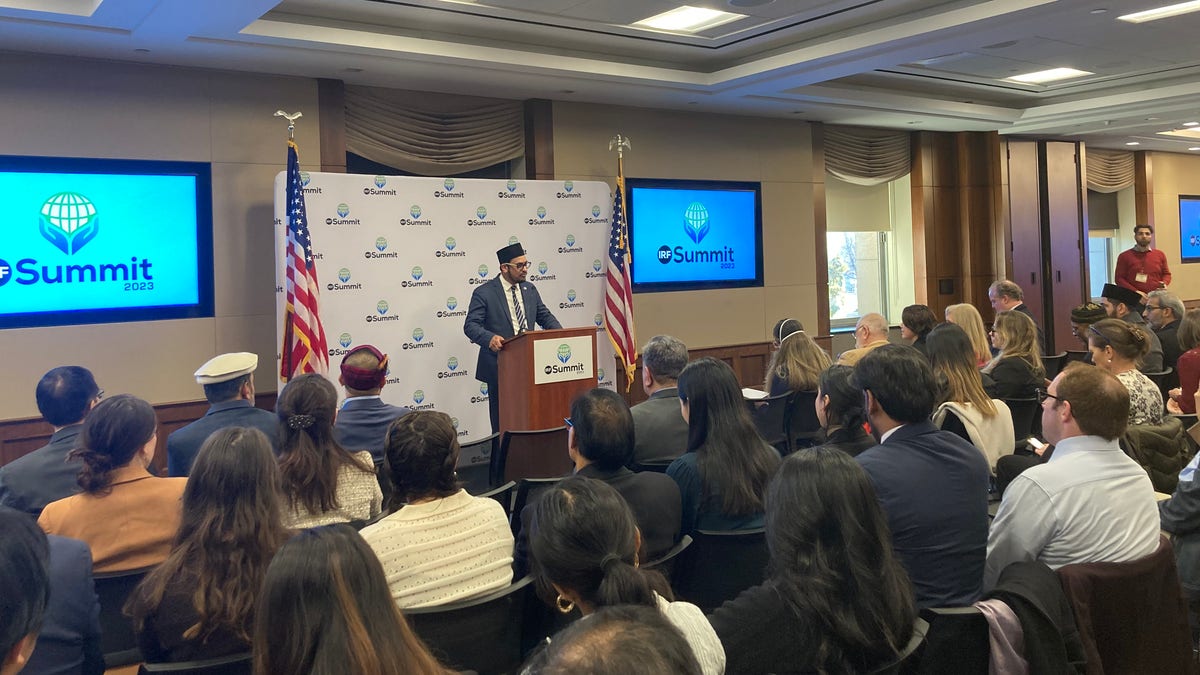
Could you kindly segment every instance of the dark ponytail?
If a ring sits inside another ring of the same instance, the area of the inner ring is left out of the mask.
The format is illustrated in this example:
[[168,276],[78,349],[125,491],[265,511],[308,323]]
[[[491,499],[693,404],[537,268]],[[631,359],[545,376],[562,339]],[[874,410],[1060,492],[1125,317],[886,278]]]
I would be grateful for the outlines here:
[[96,405],[86,418],[80,433],[81,446],[72,452],[71,456],[81,459],[83,466],[78,477],[78,484],[88,494],[105,494],[110,490],[113,471],[129,464],[135,456],[155,435],[157,422],[153,407],[147,402],[132,395],[122,394],[103,400]]

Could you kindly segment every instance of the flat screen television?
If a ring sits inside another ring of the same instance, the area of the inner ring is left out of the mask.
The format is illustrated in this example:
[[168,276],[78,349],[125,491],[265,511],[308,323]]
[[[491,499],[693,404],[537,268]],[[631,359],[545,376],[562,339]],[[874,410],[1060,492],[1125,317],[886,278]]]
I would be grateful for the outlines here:
[[1179,195],[1179,202],[1180,242],[1181,246],[1181,262],[1186,263],[1200,262],[1200,195]]
[[647,179],[626,179],[626,193],[631,250],[632,287],[635,292],[651,292],[763,286],[761,196],[761,184],[753,182]]
[[213,317],[211,169],[207,163],[9,156],[0,156],[0,216],[3,220],[3,244],[0,248],[0,328],[51,326],[204,317]]

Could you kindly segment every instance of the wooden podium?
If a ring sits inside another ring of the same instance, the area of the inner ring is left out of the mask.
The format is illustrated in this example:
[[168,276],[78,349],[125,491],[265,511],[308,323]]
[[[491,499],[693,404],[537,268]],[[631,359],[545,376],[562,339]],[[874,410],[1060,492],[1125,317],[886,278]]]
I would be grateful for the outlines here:
[[563,426],[563,418],[569,415],[570,403],[577,394],[596,387],[596,327],[584,327],[527,332],[505,341],[503,349],[498,353],[499,431],[546,429]]

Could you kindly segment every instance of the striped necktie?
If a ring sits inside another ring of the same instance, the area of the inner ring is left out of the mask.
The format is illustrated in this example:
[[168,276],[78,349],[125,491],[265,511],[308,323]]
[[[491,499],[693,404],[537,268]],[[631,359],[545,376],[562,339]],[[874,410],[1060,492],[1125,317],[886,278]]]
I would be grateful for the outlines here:
[[525,319],[521,304],[517,294],[517,285],[510,286],[517,324],[519,325],[518,332],[526,328]]

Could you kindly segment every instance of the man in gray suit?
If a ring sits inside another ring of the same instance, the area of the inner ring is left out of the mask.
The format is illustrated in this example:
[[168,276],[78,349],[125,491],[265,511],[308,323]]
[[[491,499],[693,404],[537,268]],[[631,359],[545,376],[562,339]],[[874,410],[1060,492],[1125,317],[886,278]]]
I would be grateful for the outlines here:
[[677,379],[689,360],[687,347],[681,340],[668,335],[658,335],[650,339],[642,348],[642,385],[649,399],[631,408],[635,433],[635,445],[633,461],[637,463],[668,461],[677,458],[687,450],[688,425],[682,416],[678,398]]

